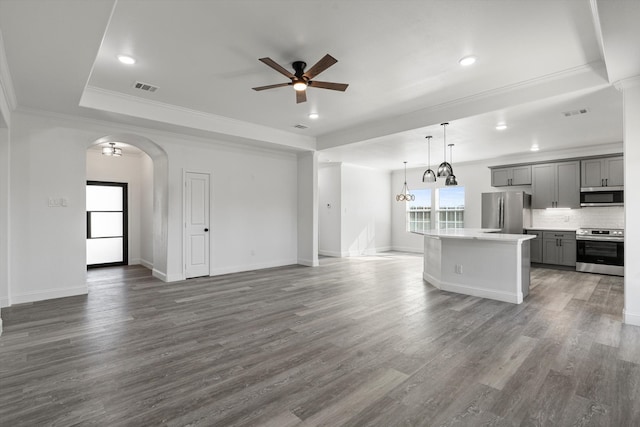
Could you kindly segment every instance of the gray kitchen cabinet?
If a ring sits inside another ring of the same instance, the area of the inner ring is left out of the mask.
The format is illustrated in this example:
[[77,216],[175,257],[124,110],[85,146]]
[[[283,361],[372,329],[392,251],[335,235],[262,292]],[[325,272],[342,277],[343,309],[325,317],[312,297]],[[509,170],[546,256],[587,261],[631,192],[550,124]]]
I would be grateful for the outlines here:
[[543,263],[543,239],[541,230],[526,230],[526,234],[531,235],[535,235],[536,238],[529,240],[530,244],[530,262],[535,263]]
[[624,165],[623,156],[617,157],[610,157],[581,160],[581,187],[599,187],[624,186]]
[[532,165],[532,209],[559,208],[580,208],[580,161],[569,161],[563,162],[540,164]]
[[576,243],[575,232],[567,232],[543,231],[542,242],[542,249],[543,263],[548,264],[571,266],[575,267],[576,263]]
[[492,181],[491,185],[494,187],[524,185],[531,185],[532,181],[531,174],[531,165],[523,165],[519,166],[499,168],[491,169],[492,177],[491,176]]

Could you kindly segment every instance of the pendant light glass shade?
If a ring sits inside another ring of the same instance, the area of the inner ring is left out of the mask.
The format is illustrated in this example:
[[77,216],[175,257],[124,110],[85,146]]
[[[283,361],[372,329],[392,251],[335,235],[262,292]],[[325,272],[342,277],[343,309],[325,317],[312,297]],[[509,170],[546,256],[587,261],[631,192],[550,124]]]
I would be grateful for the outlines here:
[[415,199],[415,195],[411,194],[407,185],[406,178],[406,166],[407,162],[405,160],[404,165],[404,185],[402,190],[400,194],[396,195],[396,201],[402,202],[403,201],[414,201]]
[[428,145],[428,167],[426,171],[424,173],[422,179],[423,182],[431,183],[436,182],[436,176],[435,172],[431,169],[430,168],[430,141],[432,137],[433,136],[426,136],[427,141]]
[[452,174],[453,172],[451,164],[446,161],[446,126],[450,124],[447,122],[440,124],[443,126],[444,144],[444,158],[443,162],[439,165],[437,173],[437,177],[446,177]]
[[[456,186],[458,185],[457,180],[454,174],[452,169],[451,168],[451,173],[446,177],[445,184],[447,186]],[[455,144],[449,144],[450,152],[450,159],[452,163],[452,148]]]

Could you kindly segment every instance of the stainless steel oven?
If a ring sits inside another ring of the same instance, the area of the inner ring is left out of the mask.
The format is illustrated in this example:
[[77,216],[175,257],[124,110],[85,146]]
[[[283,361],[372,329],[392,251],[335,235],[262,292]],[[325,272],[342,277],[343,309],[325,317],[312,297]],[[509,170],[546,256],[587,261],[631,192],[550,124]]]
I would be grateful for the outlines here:
[[576,231],[577,255],[576,271],[624,276],[624,231],[619,229],[580,229]]

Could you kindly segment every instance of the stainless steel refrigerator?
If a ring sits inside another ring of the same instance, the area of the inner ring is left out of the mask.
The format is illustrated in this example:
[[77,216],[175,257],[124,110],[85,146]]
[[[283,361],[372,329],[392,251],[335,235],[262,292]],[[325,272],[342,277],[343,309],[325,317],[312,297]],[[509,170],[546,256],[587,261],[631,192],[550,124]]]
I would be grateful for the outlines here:
[[523,229],[531,227],[531,195],[520,191],[507,191],[503,192],[482,193],[482,213],[481,224],[482,228],[500,229],[500,233],[513,234],[523,234]]

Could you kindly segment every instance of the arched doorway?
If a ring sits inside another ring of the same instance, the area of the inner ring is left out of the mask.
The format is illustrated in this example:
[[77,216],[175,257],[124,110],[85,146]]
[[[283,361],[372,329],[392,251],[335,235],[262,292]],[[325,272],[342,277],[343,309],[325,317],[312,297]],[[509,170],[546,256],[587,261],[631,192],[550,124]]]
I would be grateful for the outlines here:
[[[136,237],[129,246],[134,256],[129,263],[142,264],[151,269],[154,276],[166,281],[167,273],[167,266],[168,188],[168,161],[166,152],[155,142],[143,136],[134,134],[116,134],[104,136],[87,145],[87,174],[85,178],[89,180],[107,177],[118,182],[129,180],[138,173],[139,177],[129,197],[135,199],[134,223]],[[123,149],[122,158],[104,160],[125,160],[121,162],[99,162],[102,147],[108,147],[110,143],[115,143],[117,147]],[[136,163],[134,156],[141,160]]]

